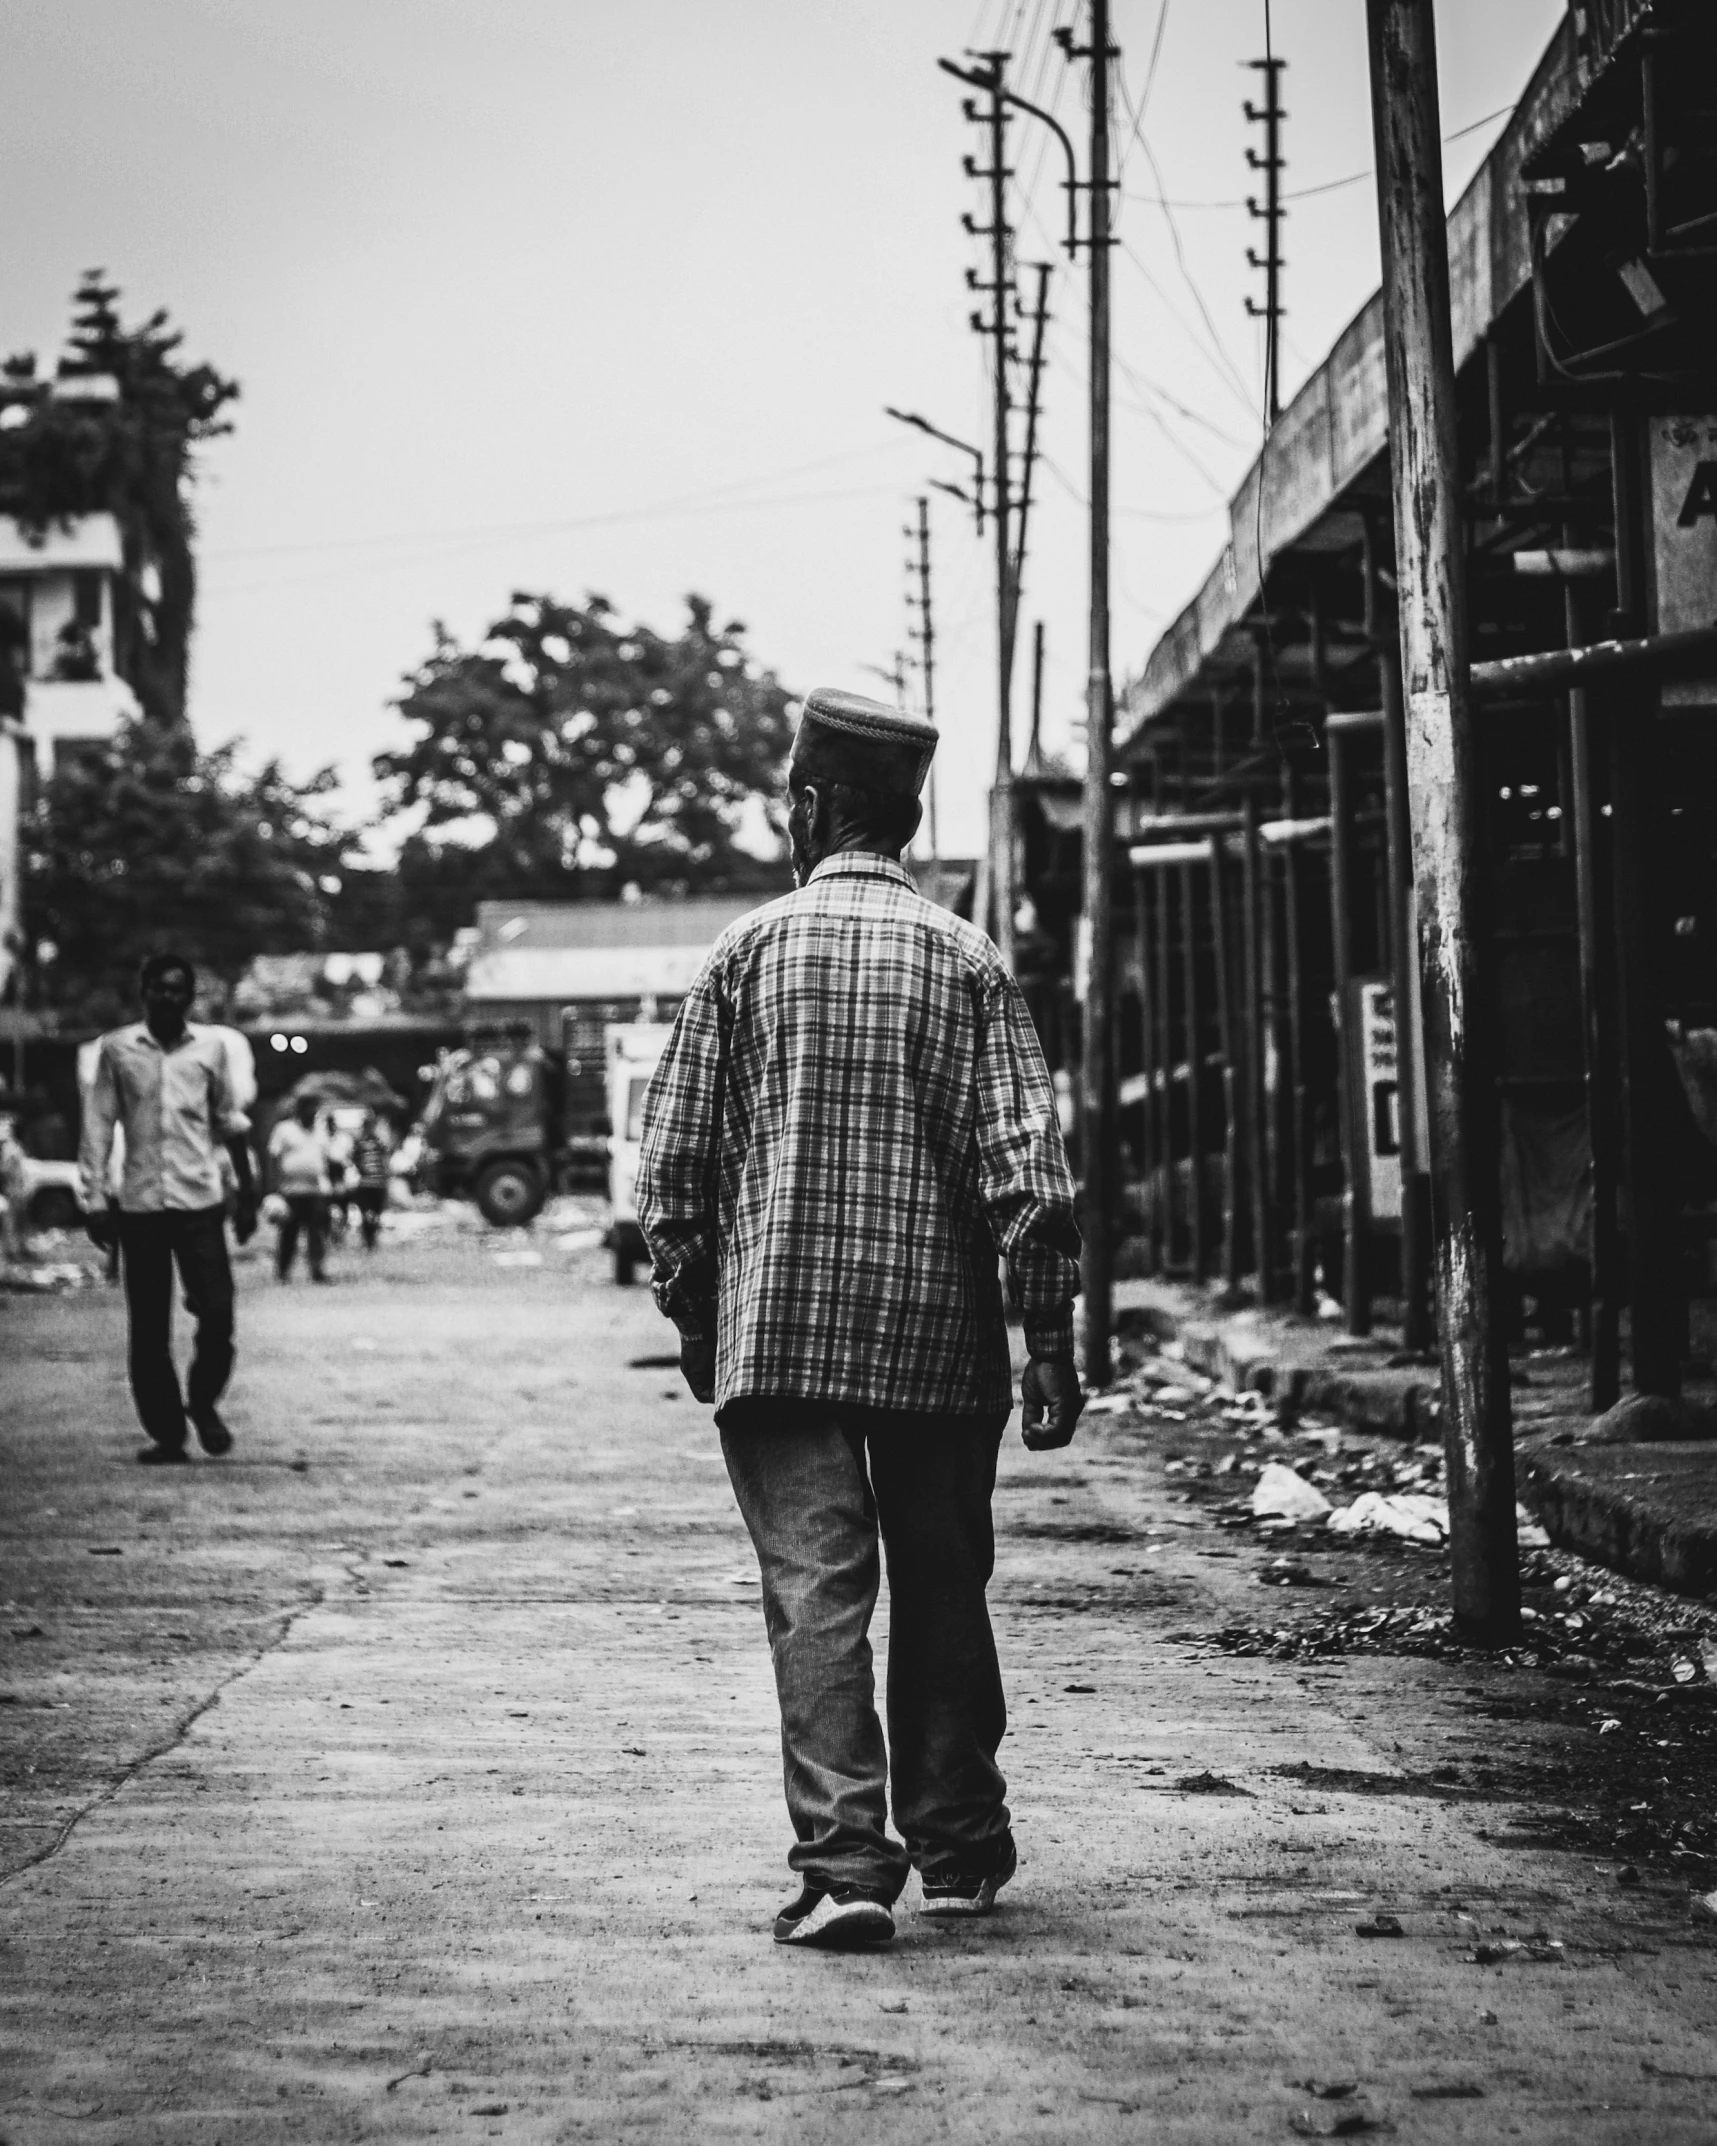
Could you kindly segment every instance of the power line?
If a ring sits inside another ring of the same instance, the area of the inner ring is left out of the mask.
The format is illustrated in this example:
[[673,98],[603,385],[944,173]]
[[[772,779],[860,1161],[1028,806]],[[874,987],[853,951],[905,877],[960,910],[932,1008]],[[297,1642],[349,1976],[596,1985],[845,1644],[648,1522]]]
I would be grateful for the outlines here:
[[[546,534],[616,518],[607,514],[511,524],[472,525],[448,530],[412,530],[377,535],[208,550],[199,553],[203,562],[410,545]],[[784,483],[794,478],[855,461],[875,459],[880,447],[898,446],[898,436],[891,434],[883,441],[803,463],[675,496],[640,509],[622,510],[622,519],[714,504],[760,485]]]
[[[1184,210],[1216,210],[1242,208],[1247,205],[1245,197],[1203,198],[1184,198],[1128,193],[1125,198],[1141,205]],[[1362,170],[1306,187],[1284,191],[1281,197],[1284,202],[1309,199],[1372,180],[1376,174],[1371,166]],[[1456,142],[1501,118],[1511,116],[1516,107],[1511,105],[1499,108],[1443,136],[1444,146]]]
[[245,583],[204,585],[203,596],[212,599],[318,584],[337,578],[348,579],[437,564],[535,534],[573,531],[710,513],[742,513],[821,504],[897,493],[897,485],[870,485],[830,491],[784,495],[776,498],[704,501],[700,504],[670,503],[657,507],[615,511],[512,532],[426,553],[418,552],[390,559],[343,563],[307,573]]
[[[1160,205],[1169,231],[1178,270],[1192,297],[1209,336],[1216,359],[1229,374],[1251,415],[1251,400],[1244,383],[1228,354],[1201,292],[1188,267],[1178,227],[1165,197]],[[1116,73],[1117,88],[1132,125],[1133,137],[1146,157],[1161,197],[1164,193],[1160,169],[1143,127],[1143,107],[1134,108],[1127,91],[1124,72],[1118,67]],[[1123,239],[1123,246],[1137,266],[1143,265],[1130,245]]]

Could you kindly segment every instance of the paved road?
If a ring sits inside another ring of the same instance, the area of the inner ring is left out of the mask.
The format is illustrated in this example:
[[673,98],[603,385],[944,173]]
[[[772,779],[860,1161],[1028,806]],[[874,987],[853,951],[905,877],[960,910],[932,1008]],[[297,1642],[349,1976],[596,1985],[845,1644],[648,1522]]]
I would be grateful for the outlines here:
[[[0,2142],[230,2143],[462,2138],[1285,2140],[1301,2111],[1325,2127],[1360,2107],[1403,2139],[1702,2143],[1717,2137],[1717,1945],[1667,1874],[1623,1891],[1609,1865],[1512,1841],[1509,1804],[1425,1786],[1566,1729],[1540,1718],[1530,1679],[1481,1666],[1377,1658],[1311,1666],[1228,1656],[1196,1640],[1259,1605],[1259,1551],[1217,1531],[1162,1472],[1163,1427],[1098,1418],[1065,1456],[1004,1449],[996,1612],[1013,1711],[1007,1763],[1023,1870],[992,1923],[950,1931],[905,1914],[895,1947],[863,1958],[784,1954],[766,1936],[788,1884],[772,1698],[754,1575],[709,1422],[662,1360],[671,1337],[641,1293],[613,1289],[598,1254],[495,1239],[448,1230],[340,1261],[335,1287],[277,1289],[254,1257],[243,1266],[236,1456],[164,1476],[134,1467],[113,1297],[0,1298],[0,1403],[6,1427],[0,1736],[5,1772]],[[1528,1943],[1499,1967],[1465,1957],[1500,1933]],[[1353,2100],[1315,2100],[1304,2080],[1359,2083]],[[1398,1939],[1356,1934],[1380,1910],[1400,1919]]]

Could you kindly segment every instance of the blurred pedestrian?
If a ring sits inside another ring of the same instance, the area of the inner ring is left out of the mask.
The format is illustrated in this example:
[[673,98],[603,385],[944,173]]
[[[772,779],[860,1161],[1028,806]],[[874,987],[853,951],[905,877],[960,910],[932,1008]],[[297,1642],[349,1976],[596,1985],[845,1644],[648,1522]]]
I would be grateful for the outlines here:
[[8,1112],[0,1111],[0,1259],[14,1261],[24,1258],[27,1227],[28,1175],[26,1154],[17,1136],[15,1118]]
[[[892,1906],[916,1865],[927,1915],[985,1915],[1017,1866],[1004,1780],[996,1762],[1006,1707],[985,1597],[995,1558],[990,1502],[1013,1383],[997,1256],[1004,1257],[1026,1331],[1024,1442],[1034,1450],[1068,1443],[1083,1402],[1072,1358],[1071,1301],[1079,1284],[1074,1192],[1048,1073],[1020,991],[986,936],[920,896],[901,861],[937,736],[929,725],[854,695],[817,691],[805,703],[788,770],[795,892],[745,917],[723,933],[685,999],[647,1096],[637,1203],[660,1306],[680,1327],[682,1369],[695,1396],[715,1403],[729,1476],[758,1557],[781,1714],[785,1785],[801,1891],[774,1924],[777,1943],[854,1945],[893,1937]],[[879,1589],[879,1529],[890,1576],[887,1748],[877,1719],[868,1629]],[[890,1762],[897,1841],[886,1831]]]
[[331,1181],[328,1134],[320,1119],[320,1102],[314,1094],[299,1094],[290,1113],[275,1125],[268,1141],[268,1155],[274,1174],[274,1188],[286,1203],[277,1238],[276,1271],[281,1282],[289,1280],[301,1232],[304,1238],[307,1264],[312,1282],[326,1281],[324,1267]]
[[391,1151],[382,1132],[377,1112],[368,1108],[353,1142],[354,1198],[358,1209],[362,1239],[366,1249],[373,1250],[377,1242],[381,1220],[388,1199]]
[[[230,1452],[233,1439],[217,1408],[234,1362],[234,1292],[225,1234],[222,1149],[230,1160],[237,1191],[234,1230],[240,1244],[248,1241],[256,1225],[256,1194],[245,1117],[232,1087],[227,1050],[217,1033],[188,1021],[196,992],[195,970],[182,955],[160,952],[143,961],[139,978],[144,1020],[101,1037],[85,1106],[80,1161],[87,1233],[106,1253],[116,1237],[122,1253],[128,1317],[130,1379],[137,1412],[152,1444],[137,1456],[145,1463],[184,1462],[188,1416],[207,1454]],[[196,1327],[187,1387],[182,1395],[170,1343],[174,1267]],[[108,1204],[109,1169],[116,1131],[124,1135],[124,1159],[116,1212]]]

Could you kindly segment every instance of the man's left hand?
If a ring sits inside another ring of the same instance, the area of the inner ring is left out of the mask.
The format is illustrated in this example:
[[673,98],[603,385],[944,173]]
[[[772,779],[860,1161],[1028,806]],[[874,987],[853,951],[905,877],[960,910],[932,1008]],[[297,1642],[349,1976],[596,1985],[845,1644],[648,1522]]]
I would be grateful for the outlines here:
[[235,1238],[240,1245],[247,1244],[256,1231],[258,1218],[257,1203],[254,1198],[246,1198],[241,1195],[236,1206],[233,1223]]
[[1032,1451],[1053,1450],[1071,1443],[1085,1399],[1072,1357],[1033,1357],[1027,1362],[1021,1380],[1023,1443]]
[[680,1351],[681,1370],[690,1390],[699,1402],[707,1405],[715,1399],[716,1359],[716,1343],[714,1338],[694,1338],[682,1336]]

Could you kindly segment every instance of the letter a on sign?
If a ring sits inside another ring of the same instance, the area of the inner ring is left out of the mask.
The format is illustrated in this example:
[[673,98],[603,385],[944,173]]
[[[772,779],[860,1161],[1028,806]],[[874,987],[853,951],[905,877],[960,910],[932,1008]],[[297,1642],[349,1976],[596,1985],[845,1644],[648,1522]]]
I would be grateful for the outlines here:
[[[1667,633],[1708,626],[1717,620],[1717,417],[1705,416],[1654,416],[1650,421],[1655,612],[1653,631]],[[1663,705],[1717,705],[1717,680],[1667,680],[1661,689]]]
[[1717,519],[1717,461],[1699,461],[1677,519],[1678,526],[1683,529],[1694,528],[1703,515]]

